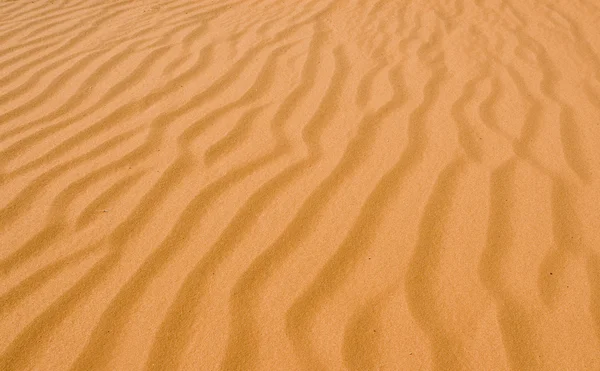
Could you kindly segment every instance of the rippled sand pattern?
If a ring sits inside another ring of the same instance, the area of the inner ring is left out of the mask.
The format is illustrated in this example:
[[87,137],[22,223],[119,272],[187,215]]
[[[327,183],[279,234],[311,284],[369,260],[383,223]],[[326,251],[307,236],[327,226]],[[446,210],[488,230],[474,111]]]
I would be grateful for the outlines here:
[[63,0],[0,0],[0,370],[76,370],[600,370],[600,0]]

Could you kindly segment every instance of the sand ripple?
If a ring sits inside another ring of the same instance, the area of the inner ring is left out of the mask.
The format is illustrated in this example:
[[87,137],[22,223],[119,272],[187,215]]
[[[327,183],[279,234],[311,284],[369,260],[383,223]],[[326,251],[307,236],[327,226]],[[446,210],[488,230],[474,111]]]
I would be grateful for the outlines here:
[[38,1],[0,0],[0,370],[591,370],[600,369],[600,128],[600,2],[593,0],[419,0],[250,0]]

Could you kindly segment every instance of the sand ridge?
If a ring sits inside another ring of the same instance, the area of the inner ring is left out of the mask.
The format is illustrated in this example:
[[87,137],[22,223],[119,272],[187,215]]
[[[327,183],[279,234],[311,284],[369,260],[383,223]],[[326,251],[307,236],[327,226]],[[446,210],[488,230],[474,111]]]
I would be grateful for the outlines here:
[[600,193],[600,2],[593,0],[304,0],[146,0],[134,1],[64,0],[0,1],[0,370],[591,370],[600,369]]

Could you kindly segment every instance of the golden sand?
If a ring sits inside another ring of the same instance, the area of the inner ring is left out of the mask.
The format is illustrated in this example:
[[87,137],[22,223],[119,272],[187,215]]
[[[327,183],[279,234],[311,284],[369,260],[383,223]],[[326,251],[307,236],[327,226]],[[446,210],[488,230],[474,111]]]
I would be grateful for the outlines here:
[[0,371],[17,370],[283,370],[600,370],[600,0],[15,0],[0,0]]

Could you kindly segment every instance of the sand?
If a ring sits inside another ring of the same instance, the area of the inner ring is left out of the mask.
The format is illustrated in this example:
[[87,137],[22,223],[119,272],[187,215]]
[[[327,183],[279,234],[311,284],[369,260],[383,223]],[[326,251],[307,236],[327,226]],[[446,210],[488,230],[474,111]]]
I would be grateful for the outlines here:
[[0,0],[0,371],[17,370],[600,370],[600,0],[55,0]]

